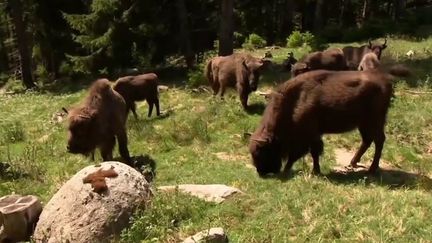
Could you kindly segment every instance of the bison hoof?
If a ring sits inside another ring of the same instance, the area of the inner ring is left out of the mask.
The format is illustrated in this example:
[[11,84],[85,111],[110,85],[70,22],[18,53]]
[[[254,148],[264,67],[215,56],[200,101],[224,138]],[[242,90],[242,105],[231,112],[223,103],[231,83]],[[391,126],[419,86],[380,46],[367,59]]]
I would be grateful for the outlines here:
[[312,174],[315,175],[321,175],[321,173],[320,169],[313,169]]

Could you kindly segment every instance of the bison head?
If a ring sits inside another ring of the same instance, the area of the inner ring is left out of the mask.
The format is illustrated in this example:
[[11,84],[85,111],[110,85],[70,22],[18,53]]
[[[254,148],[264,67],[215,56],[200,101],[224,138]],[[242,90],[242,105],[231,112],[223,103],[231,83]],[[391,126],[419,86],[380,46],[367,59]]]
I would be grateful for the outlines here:
[[258,84],[260,76],[260,70],[261,72],[263,65],[264,67],[264,61],[261,59],[255,58],[247,60],[244,60],[242,64],[247,72],[247,78],[249,85],[249,86],[252,91],[256,91],[257,89]]
[[291,73],[292,77],[298,76],[298,75],[309,71],[310,69],[310,68],[306,63],[300,62],[298,62],[293,65],[292,64]]
[[382,45],[376,44],[372,44],[371,40],[369,40],[369,44],[368,48],[378,57],[379,60],[381,57],[382,51],[387,47],[386,42],[387,44],[387,39],[385,39],[384,43]]
[[68,140],[67,149],[69,153],[78,154],[88,155],[96,148],[96,144],[93,138],[97,137],[96,130],[96,118],[94,113],[87,114],[69,114]]
[[252,157],[253,163],[259,175],[260,176],[264,176],[270,173],[279,173],[282,165],[280,147],[277,141],[266,138],[267,139],[255,138],[252,136],[250,140],[249,149]]

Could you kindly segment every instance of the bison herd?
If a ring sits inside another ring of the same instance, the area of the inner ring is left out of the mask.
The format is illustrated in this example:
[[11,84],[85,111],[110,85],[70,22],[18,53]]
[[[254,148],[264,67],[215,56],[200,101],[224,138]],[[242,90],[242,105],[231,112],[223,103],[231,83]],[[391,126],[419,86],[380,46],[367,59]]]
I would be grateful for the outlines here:
[[[253,163],[259,175],[264,176],[271,173],[277,174],[281,172],[283,160],[287,161],[282,173],[288,173],[294,162],[309,152],[313,158],[313,173],[320,173],[319,157],[323,151],[322,134],[341,133],[358,129],[362,139],[360,147],[351,161],[350,165],[355,167],[371,144],[375,144],[375,153],[369,170],[372,174],[377,171],[385,138],[384,131],[387,113],[393,93],[392,82],[395,78],[410,75],[409,70],[399,65],[384,69],[380,64],[381,53],[387,46],[387,41],[380,45],[369,42],[367,46],[355,47],[334,48],[308,54],[297,62],[291,52],[283,66],[290,66],[292,78],[278,86],[271,94],[260,123],[256,130],[250,137],[249,148]],[[133,165],[127,146],[126,120],[130,110],[137,117],[135,101],[146,100],[149,106],[149,118],[155,105],[157,115],[160,115],[158,87],[158,76],[152,73],[123,77],[112,84],[106,79],[96,80],[91,86],[83,102],[69,111],[65,110],[68,114],[68,139],[67,148],[68,152],[94,156],[94,150],[98,147],[104,161],[112,160],[112,152],[117,140],[121,157],[128,165]],[[214,96],[219,95],[222,99],[227,87],[236,87],[243,108],[248,110],[248,97],[250,93],[257,90],[260,74],[270,61],[243,53],[236,53],[229,56],[220,56],[210,59],[205,67],[205,75],[213,91]]]

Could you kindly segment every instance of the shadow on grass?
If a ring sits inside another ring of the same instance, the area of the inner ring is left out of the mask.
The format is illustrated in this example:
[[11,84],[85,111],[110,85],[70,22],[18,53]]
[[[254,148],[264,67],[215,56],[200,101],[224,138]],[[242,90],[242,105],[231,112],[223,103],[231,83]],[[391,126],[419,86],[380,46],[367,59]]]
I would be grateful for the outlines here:
[[404,188],[413,189],[420,189],[428,191],[432,191],[432,179],[424,175],[408,172],[403,171],[395,169],[385,169],[381,168],[376,174],[369,174],[366,170],[358,171],[345,171],[341,172],[337,171],[332,171],[325,176],[330,181],[337,184],[365,184],[363,185],[375,184],[388,187],[392,189]]
[[154,179],[156,175],[156,161],[148,155],[140,155],[132,157],[133,164],[134,163],[133,167],[141,173],[142,173],[148,182],[152,182]]
[[255,104],[248,105],[248,107],[245,111],[249,114],[257,114],[261,115],[264,111],[266,106],[264,103],[253,103]]
[[10,164],[9,164],[6,162],[0,162],[0,178],[6,180],[16,180],[22,178],[30,177],[31,176],[27,173],[17,171],[11,168]]
[[[156,161],[148,155],[140,155],[136,156],[132,156],[131,159],[133,164],[131,167],[135,169],[142,174],[143,174],[147,182],[152,182],[154,179],[156,175]],[[112,160],[114,161],[118,161],[124,163],[126,162],[120,157],[117,157]]]

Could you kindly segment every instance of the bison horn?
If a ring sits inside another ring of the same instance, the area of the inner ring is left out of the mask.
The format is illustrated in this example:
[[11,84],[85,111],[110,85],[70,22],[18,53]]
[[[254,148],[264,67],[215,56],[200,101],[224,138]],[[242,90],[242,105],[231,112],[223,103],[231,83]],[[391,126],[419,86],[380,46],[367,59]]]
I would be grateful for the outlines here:
[[263,138],[259,137],[259,138],[252,136],[251,136],[250,140],[253,141],[260,143],[267,143],[271,140],[268,138]]
[[87,115],[83,115],[82,114],[78,115],[80,118],[88,119],[92,118],[91,117]]
[[68,110],[66,108],[62,107],[62,110],[67,114],[69,114]]
[[370,50],[372,48],[372,44],[371,39],[368,40],[369,46]]
[[388,46],[386,45],[387,43],[387,38],[385,37],[383,47],[384,48]]

